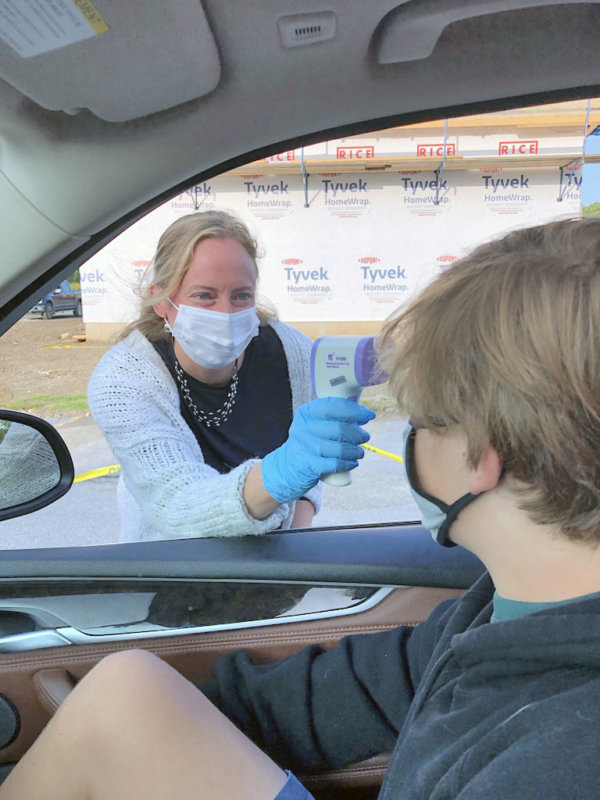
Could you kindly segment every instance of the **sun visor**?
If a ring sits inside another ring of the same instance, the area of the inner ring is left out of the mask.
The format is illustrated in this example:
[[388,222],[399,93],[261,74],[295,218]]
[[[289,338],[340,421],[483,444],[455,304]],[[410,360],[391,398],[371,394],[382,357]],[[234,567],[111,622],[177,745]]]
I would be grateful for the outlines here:
[[177,0],[176,4],[159,0],[138,0],[131,2],[114,0],[54,0],[50,4],[36,0],[0,0],[0,77],[43,108],[62,111],[71,114],[87,108],[104,121],[118,122],[139,118],[206,95],[218,85],[221,71],[218,51],[200,0]]

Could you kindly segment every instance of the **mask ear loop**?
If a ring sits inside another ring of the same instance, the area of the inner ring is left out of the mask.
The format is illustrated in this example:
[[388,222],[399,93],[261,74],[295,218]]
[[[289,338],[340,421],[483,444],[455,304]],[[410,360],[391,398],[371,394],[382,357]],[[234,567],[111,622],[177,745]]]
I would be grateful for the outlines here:
[[480,495],[478,494],[467,493],[449,506],[447,506],[446,519],[439,529],[436,540],[441,546],[449,548],[456,546],[456,543],[451,541],[448,537],[450,527],[462,509],[468,505]]
[[[171,335],[172,340],[174,339],[173,332],[171,328],[170,324],[166,316],[163,316],[163,322],[164,332]],[[166,300],[179,312],[179,307],[171,300],[170,296],[167,296]]]
[[437,543],[444,547],[449,548],[456,546],[448,537],[450,527],[462,509],[475,500],[480,494],[467,493],[450,505],[424,491],[420,486],[417,478],[414,454],[414,446],[417,430],[410,420],[411,430],[407,442],[405,457],[405,467],[414,490],[425,499],[437,506],[447,516],[439,529],[436,538]]

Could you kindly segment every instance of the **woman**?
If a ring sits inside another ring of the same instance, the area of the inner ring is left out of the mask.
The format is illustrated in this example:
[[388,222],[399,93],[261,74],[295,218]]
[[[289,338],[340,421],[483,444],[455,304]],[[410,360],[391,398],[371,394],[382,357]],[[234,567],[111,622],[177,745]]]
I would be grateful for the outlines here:
[[[343,468],[330,460],[342,455],[355,465],[362,452],[358,445],[369,437],[355,423],[364,424],[372,414],[350,404],[310,403],[310,359],[311,339],[275,319],[273,313],[256,305],[256,244],[245,225],[227,212],[213,211],[181,217],[162,234],[150,268],[150,279],[142,290],[141,316],[125,330],[120,341],[102,358],[89,383],[90,410],[123,467],[118,490],[123,540],[259,534],[278,528],[309,527],[322,497],[317,483],[321,474]],[[278,450],[287,440],[292,418],[302,408],[285,449]],[[342,426],[347,448],[334,447]],[[323,441],[327,442],[327,464],[320,462]],[[305,453],[307,436],[314,438]]]

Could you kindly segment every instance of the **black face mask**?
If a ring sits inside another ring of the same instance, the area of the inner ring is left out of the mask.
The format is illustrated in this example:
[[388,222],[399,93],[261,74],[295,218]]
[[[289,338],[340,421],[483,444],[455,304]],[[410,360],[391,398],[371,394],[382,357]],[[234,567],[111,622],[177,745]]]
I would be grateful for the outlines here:
[[472,502],[479,495],[470,493],[465,494],[453,503],[449,505],[425,492],[419,487],[415,465],[414,444],[417,429],[409,422],[409,426],[404,432],[404,460],[407,477],[412,496],[421,512],[423,525],[430,530],[433,540],[445,547],[452,547],[456,545],[448,538],[450,527],[462,509]]

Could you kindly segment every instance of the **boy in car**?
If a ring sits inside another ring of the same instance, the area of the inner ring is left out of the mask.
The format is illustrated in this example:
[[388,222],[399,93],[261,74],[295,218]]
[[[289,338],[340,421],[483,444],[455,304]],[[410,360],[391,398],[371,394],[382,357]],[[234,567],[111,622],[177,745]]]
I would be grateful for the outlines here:
[[0,799],[179,797],[280,800],[311,797],[292,774],[340,767],[382,751],[393,751],[380,799],[483,798],[597,798],[600,766],[594,755],[600,720],[600,257],[600,219],[560,221],[514,233],[482,246],[440,275],[406,309],[386,324],[380,350],[401,410],[411,420],[405,450],[408,477],[426,525],[440,544],[465,546],[480,558],[488,570],[461,599],[442,604],[422,626],[346,638],[328,652],[315,645],[282,662],[254,667],[244,653],[230,653],[220,661],[215,682],[202,694],[157,658],[142,652],[117,653],[98,664],[72,694],[0,790]]

